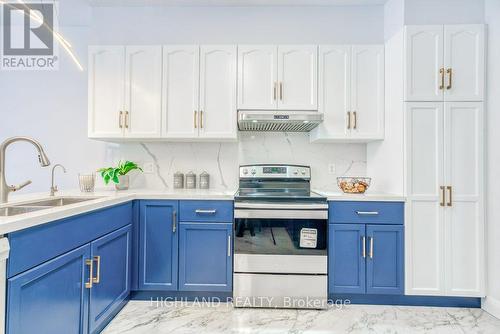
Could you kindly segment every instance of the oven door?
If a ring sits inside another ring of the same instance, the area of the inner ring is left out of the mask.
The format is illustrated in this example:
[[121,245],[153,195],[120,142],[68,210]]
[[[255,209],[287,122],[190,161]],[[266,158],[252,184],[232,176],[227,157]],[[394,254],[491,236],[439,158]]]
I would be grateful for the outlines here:
[[234,269],[235,273],[265,273],[270,274],[274,273],[295,274],[327,274],[327,210],[325,204],[319,204],[314,207],[303,205],[287,205],[277,208],[276,204],[268,207],[262,205],[258,207],[251,204],[235,204],[235,214]]

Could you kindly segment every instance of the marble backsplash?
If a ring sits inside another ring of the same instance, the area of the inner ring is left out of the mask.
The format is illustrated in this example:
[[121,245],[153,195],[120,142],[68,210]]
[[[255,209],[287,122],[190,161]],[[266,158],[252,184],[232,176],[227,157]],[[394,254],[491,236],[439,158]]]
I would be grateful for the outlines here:
[[[207,143],[157,142],[109,144],[108,149],[108,158],[110,163],[123,159],[133,160],[140,164],[153,163],[153,173],[133,174],[131,180],[131,186],[136,188],[167,189],[173,188],[173,174],[178,171],[185,173],[193,170],[197,175],[206,170],[210,175],[211,188],[223,190],[235,190],[238,186],[238,168],[240,164],[265,163],[282,163],[310,165],[312,169],[312,185],[315,189],[328,190],[337,190],[336,177],[345,175],[354,176],[364,176],[366,172],[366,144],[310,144],[308,135],[303,133],[261,133],[239,132],[239,142],[231,143]],[[329,174],[329,164],[335,164],[335,174]]]

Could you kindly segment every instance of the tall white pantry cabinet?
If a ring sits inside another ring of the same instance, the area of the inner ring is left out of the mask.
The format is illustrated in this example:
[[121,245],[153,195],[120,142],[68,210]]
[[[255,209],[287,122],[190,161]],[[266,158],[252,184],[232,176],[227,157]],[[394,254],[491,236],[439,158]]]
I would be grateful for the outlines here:
[[454,25],[450,26],[406,26],[404,34],[405,66],[404,95],[406,134],[405,143],[407,204],[406,209],[406,293],[412,295],[423,295],[481,297],[485,295],[484,204],[484,112],[483,107],[485,72],[485,29],[483,25]]

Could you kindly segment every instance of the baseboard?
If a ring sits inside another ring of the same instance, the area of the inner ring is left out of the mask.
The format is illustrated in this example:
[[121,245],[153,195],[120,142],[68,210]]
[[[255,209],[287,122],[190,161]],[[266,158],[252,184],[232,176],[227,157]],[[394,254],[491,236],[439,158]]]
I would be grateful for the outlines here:
[[493,316],[499,319],[500,319],[500,299],[497,299],[493,297],[490,296],[482,299],[481,308]]
[[446,307],[481,308],[481,299],[473,297],[455,297],[433,296],[419,296],[397,295],[381,295],[359,294],[336,294],[330,295],[330,299],[335,303],[343,303],[347,302],[351,304],[383,305],[415,306]]

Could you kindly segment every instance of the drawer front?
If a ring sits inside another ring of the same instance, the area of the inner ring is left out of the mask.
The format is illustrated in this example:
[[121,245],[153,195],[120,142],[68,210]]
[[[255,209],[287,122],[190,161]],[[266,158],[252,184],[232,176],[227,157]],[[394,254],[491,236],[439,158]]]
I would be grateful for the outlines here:
[[9,234],[9,240],[11,249],[8,261],[8,277],[11,277],[24,271],[92,241],[106,234],[132,223],[132,203],[128,203],[67,218]]
[[204,201],[194,200],[192,201],[180,201],[179,220],[185,222],[218,222],[233,223],[233,201],[224,201],[214,200]]
[[372,202],[350,201],[333,201],[329,203],[329,223],[348,223],[371,224],[381,224],[404,225],[404,202]]

